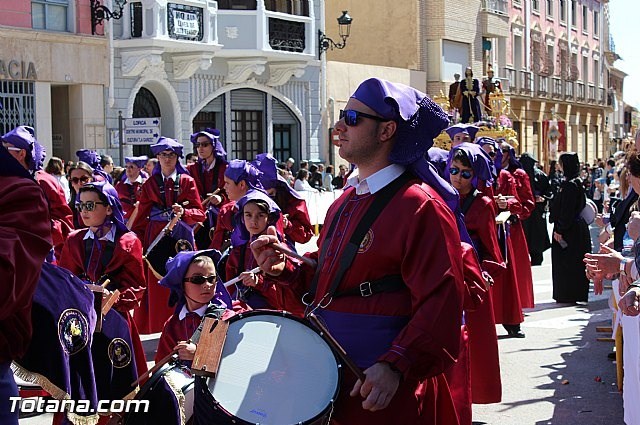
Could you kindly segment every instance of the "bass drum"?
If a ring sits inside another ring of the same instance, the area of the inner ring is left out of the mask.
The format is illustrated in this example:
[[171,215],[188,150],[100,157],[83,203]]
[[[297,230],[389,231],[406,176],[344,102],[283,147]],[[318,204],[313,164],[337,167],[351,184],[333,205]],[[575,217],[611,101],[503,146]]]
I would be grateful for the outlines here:
[[148,412],[143,412],[142,408],[137,412],[127,413],[122,423],[126,425],[154,425],[158,424],[177,425],[185,425],[192,424],[194,401],[194,379],[189,369],[177,362],[172,361],[164,365],[147,380],[136,396],[134,400],[149,400]]
[[195,424],[202,425],[245,424],[276,425],[309,424],[318,425],[328,423],[337,397],[341,375],[341,366],[333,351],[320,333],[305,321],[287,313],[258,310],[237,315],[229,319],[230,323],[217,375],[213,378],[196,377]]

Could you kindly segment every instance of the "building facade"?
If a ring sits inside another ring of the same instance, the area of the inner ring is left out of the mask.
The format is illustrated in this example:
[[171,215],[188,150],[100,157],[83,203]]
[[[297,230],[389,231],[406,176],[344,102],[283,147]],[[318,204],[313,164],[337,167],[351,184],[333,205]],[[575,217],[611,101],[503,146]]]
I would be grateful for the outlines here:
[[49,157],[53,155],[66,159],[75,159],[75,151],[84,147],[103,150],[105,130],[103,93],[108,81],[108,56],[107,41],[102,37],[91,36],[90,0],[66,1],[35,0],[31,1],[12,0],[3,2],[0,6],[0,120],[0,130],[3,134],[18,125],[29,125],[35,127],[37,138],[46,147]]

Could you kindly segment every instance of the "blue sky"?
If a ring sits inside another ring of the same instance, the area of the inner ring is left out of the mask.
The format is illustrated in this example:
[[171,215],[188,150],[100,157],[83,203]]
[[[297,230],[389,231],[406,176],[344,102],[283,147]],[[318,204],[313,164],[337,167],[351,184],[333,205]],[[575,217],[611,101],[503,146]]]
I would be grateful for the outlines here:
[[640,110],[640,48],[637,46],[640,41],[640,23],[637,18],[638,0],[612,0],[609,2],[610,12],[610,31],[613,37],[615,43],[616,51],[623,59],[616,62],[615,66],[628,74],[624,83],[624,101]]

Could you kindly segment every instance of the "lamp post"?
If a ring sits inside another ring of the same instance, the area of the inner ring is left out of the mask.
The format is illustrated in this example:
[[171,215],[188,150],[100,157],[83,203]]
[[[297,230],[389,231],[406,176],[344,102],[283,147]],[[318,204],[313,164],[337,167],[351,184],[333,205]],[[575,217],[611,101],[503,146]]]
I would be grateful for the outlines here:
[[353,20],[354,19],[349,16],[347,11],[342,11],[342,15],[337,19],[339,26],[339,34],[342,42],[338,43],[334,42],[331,38],[327,37],[323,31],[321,30],[318,31],[319,51],[319,57],[321,58],[323,52],[329,49],[344,49],[346,45],[346,41],[350,34],[350,27]]
[[101,24],[104,20],[108,20],[113,19],[117,20],[123,17],[123,10],[128,0],[114,0],[114,10],[112,11],[104,5],[100,3],[100,0],[90,0],[91,14],[92,34],[95,35],[96,33],[96,27]]

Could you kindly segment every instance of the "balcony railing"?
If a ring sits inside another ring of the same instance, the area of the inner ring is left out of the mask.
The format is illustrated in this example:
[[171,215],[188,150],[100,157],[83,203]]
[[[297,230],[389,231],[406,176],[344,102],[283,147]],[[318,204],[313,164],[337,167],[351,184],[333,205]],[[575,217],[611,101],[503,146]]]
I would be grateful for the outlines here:
[[580,82],[578,82],[577,85],[577,94],[576,98],[579,100],[584,100],[585,98],[585,87],[584,83]]
[[604,105],[606,102],[606,92],[604,88],[599,88],[598,91],[598,102],[600,105]]
[[537,95],[546,97],[549,93],[548,88],[548,84],[549,78],[546,76],[542,76],[538,75],[537,78],[538,83],[537,90]]
[[[516,75],[516,71],[511,68],[501,68],[501,73],[500,77],[503,87],[503,91],[506,93],[510,93],[515,91],[517,87]],[[504,80],[508,81],[508,84],[504,85]]]
[[563,96],[563,92],[562,81],[561,79],[557,77],[552,77],[553,83],[553,88],[552,97],[555,98],[560,98]]
[[532,72],[528,71],[522,71],[522,69],[519,73],[519,79],[518,83],[519,87],[521,93],[526,94],[530,94],[533,89],[533,76]]
[[565,99],[566,99],[570,100],[574,98],[574,83],[570,81],[565,81]]
[[482,0],[481,10],[495,13],[507,15],[508,13],[508,0]]
[[595,102],[596,100],[596,90],[594,85],[590,84],[588,86],[588,101],[591,102]]

